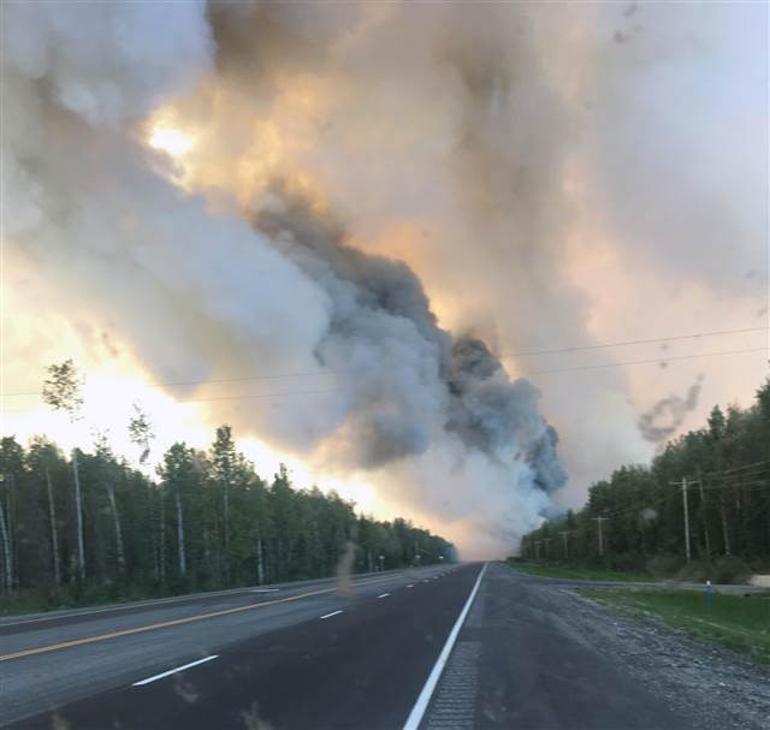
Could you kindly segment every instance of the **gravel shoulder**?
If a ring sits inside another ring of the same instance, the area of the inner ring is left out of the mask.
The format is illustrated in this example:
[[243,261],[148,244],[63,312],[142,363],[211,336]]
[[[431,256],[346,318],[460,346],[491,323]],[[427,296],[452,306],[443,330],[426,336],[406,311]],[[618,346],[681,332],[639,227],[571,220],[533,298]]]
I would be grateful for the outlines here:
[[[476,601],[446,670],[450,680],[468,674],[468,664],[479,669],[464,686],[466,696],[458,703],[452,692],[440,686],[434,710],[443,724],[436,724],[432,715],[427,727],[451,727],[455,730],[496,730],[513,727],[523,730],[649,730],[653,728],[663,730],[757,730],[770,728],[770,668],[723,646],[694,636],[645,615],[625,614],[580,593],[578,589],[617,590],[596,581],[557,580],[519,573],[501,564],[490,564]],[[442,694],[453,700],[442,707]]]
[[598,651],[614,657],[632,675],[683,716],[691,717],[695,726],[705,728],[767,728],[770,724],[770,669],[717,644],[692,637],[684,631],[671,628],[653,618],[623,616],[566,587],[542,587],[550,593],[549,599],[559,606],[558,613],[580,636]]

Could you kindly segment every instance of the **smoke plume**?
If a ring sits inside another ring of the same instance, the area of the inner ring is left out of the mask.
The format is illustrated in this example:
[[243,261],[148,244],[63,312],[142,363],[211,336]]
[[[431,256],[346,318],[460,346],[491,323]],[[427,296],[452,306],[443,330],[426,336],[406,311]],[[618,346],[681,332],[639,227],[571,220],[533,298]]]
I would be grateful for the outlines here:
[[490,4],[481,9],[454,3],[353,3],[328,6],[216,3],[209,12],[217,48],[215,74],[166,110],[167,118],[201,140],[183,159],[181,177],[187,187],[221,199],[226,191],[248,210],[277,175],[343,219],[348,236],[357,249],[399,257],[418,273],[445,328],[479,336],[501,353],[508,372],[531,373],[543,392],[543,407],[557,422],[576,495],[620,463],[645,461],[654,451],[638,426],[639,414],[667,392],[684,391],[706,365],[709,401],[736,399],[736,381],[760,382],[765,368],[761,335],[704,341],[701,349],[676,346],[672,354],[755,348],[753,353],[717,360],[679,362],[669,370],[609,368],[538,376],[538,371],[649,359],[645,348],[607,349],[590,356],[506,356],[517,352],[767,324],[766,144],[766,7],[717,4]]
[[[767,142],[766,7],[759,4],[617,4],[258,3],[224,2],[167,3],[4,3],[3,173],[6,264],[21,298],[34,274],[44,310],[61,312],[82,331],[109,333],[110,350],[129,350],[161,381],[239,380],[263,375],[285,399],[223,399],[208,406],[210,421],[226,421],[339,474],[364,473],[391,499],[477,555],[507,550],[559,500],[580,501],[588,484],[625,462],[642,462],[703,403],[750,398],[766,367],[757,334],[671,345],[665,369],[606,367],[650,358],[642,344],[553,355],[553,349],[767,324]],[[147,146],[147,137],[160,129],[177,141],[165,154]],[[28,370],[35,337],[19,335],[19,368]],[[699,359],[699,354],[725,349],[748,353],[724,359]],[[175,394],[197,396],[193,384]]]
[[662,442],[674,435],[677,431],[687,415],[697,407],[698,400],[702,385],[702,376],[697,381],[691,385],[684,397],[672,394],[654,404],[652,408],[640,415],[639,420],[639,429],[647,440],[656,443]]
[[[222,405],[217,413],[275,443],[346,471],[367,470],[402,503],[452,531],[465,530],[466,546],[485,551],[511,549],[521,532],[537,524],[552,492],[564,484],[565,474],[556,457],[556,434],[538,412],[538,390],[524,379],[512,380],[484,343],[473,335],[454,337],[439,327],[419,279],[405,263],[346,245],[344,225],[274,177],[239,215],[212,209],[205,199],[173,185],[174,169],[140,142],[141,124],[149,112],[208,78],[215,63],[228,65],[221,31],[215,39],[203,4],[8,4],[6,8],[7,51],[3,71],[12,108],[3,140],[6,178],[6,237],[12,256],[42,272],[70,317],[96,321],[128,343],[152,371],[162,378],[212,379],[238,372],[319,373],[324,384],[301,399],[286,399],[279,409]],[[172,42],[164,27],[176,29]]]

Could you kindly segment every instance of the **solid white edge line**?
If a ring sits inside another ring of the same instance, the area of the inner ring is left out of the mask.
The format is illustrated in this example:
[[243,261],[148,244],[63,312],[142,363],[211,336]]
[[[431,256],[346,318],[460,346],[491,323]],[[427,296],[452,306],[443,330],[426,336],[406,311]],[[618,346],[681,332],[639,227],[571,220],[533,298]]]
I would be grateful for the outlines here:
[[387,597],[391,595],[390,593],[384,593],[382,594],[381,594],[376,598],[381,599]]
[[341,610],[337,610],[332,612],[331,612],[324,615],[319,618],[322,620],[327,619],[340,614],[344,612]]
[[421,692],[404,725],[402,730],[418,730],[420,724],[452,649],[475,597],[488,564],[484,563],[468,598],[452,629],[442,650]]
[[185,664],[164,672],[133,683],[132,686],[142,686],[176,673],[201,664],[212,660],[218,658],[218,655],[211,655],[202,659]]

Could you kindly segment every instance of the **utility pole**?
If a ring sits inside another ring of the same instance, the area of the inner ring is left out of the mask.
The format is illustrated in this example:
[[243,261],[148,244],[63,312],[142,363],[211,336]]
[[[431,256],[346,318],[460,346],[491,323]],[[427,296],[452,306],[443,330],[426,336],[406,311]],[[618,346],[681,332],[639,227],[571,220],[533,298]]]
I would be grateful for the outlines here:
[[708,515],[706,507],[706,500],[704,490],[702,477],[699,468],[698,473],[698,482],[701,505],[700,509],[703,522],[704,531],[705,547],[707,559],[711,560],[711,550],[709,530],[708,519]]
[[550,547],[551,538],[544,538],[545,548],[545,558],[547,559],[549,556],[550,550],[549,545]]
[[543,540],[537,540],[535,541],[536,555],[536,560],[540,560],[540,548],[542,541]]
[[688,496],[687,491],[687,478],[682,478],[682,490],[684,511],[685,527],[685,536],[686,558],[689,563],[691,559],[690,532],[689,521]]
[[687,490],[688,484],[686,476],[681,482],[671,482],[672,485],[677,486],[681,486],[682,492],[684,516],[685,538],[685,549],[687,562],[691,561],[690,536],[688,497]]
[[599,555],[602,556],[604,555],[604,547],[603,538],[602,523],[609,518],[603,517],[596,517],[592,519],[597,522],[598,528],[598,535]]
[[560,531],[560,535],[562,536],[565,560],[569,559],[568,558],[568,539],[569,531]]

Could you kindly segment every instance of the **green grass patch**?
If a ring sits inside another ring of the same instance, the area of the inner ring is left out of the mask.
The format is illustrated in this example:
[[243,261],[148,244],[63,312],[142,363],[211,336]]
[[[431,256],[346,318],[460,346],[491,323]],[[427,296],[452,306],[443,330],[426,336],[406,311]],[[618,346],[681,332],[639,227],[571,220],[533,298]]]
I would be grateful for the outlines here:
[[651,574],[615,571],[606,569],[563,565],[549,565],[508,561],[508,564],[512,569],[530,574],[548,577],[581,580],[616,581],[631,582],[654,582],[655,578]]
[[21,593],[15,593],[10,596],[6,595],[0,598],[0,617],[4,616],[50,610],[48,606],[48,602],[45,597],[33,592],[25,592]]
[[605,589],[587,589],[580,589],[581,594],[628,615],[653,617],[661,620],[670,626],[684,630],[697,637],[718,642],[736,651],[747,654],[762,662],[770,664],[770,594],[754,594],[749,597],[718,594],[714,594],[713,607],[708,607],[704,592],[692,591],[638,590],[621,588]]
[[79,591],[69,587],[62,587],[58,592],[29,589],[16,591],[12,594],[0,597],[0,617],[30,613],[45,612],[64,609],[94,607],[107,604],[130,602],[173,595],[167,591],[163,592],[146,588],[133,587],[125,592],[89,586]]

